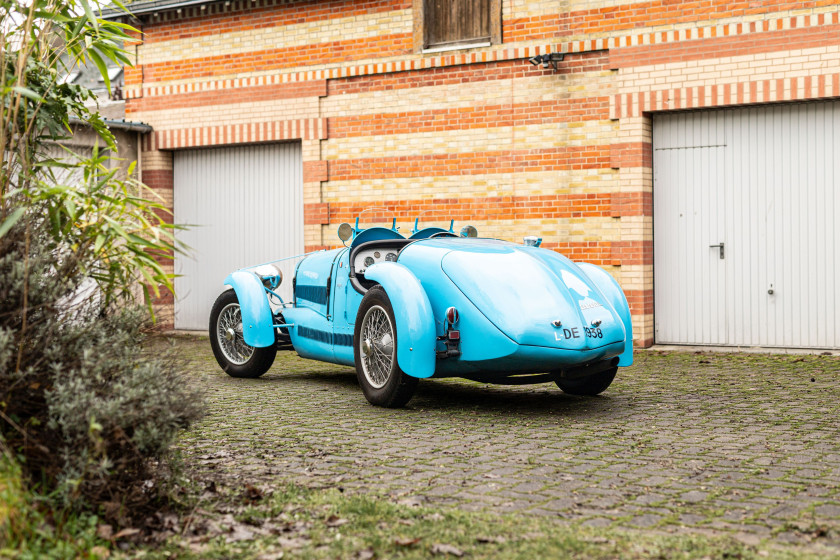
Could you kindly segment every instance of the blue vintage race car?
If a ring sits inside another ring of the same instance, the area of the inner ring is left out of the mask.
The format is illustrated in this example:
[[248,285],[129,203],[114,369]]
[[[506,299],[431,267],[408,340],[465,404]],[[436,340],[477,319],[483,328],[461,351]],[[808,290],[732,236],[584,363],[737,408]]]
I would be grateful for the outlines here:
[[526,238],[524,245],[499,240],[476,238],[476,229],[468,225],[457,236],[451,228],[415,228],[407,239],[394,226],[363,229],[342,223],[338,236],[348,247],[303,255],[294,271],[292,300],[285,303],[276,291],[284,279],[279,269],[270,264],[238,270],[224,280],[229,289],[219,296],[211,311],[209,330],[213,352],[222,369],[233,377],[258,377],[270,368],[278,350],[294,350],[302,357],[355,367],[358,380],[370,404],[397,408],[409,402],[421,378],[458,376],[483,382],[510,384],[554,382],[565,392],[576,395],[597,395],[613,382],[618,367],[632,365],[632,327],[627,301],[617,282],[606,271],[589,263],[575,263],[555,252],[540,248],[538,238]]

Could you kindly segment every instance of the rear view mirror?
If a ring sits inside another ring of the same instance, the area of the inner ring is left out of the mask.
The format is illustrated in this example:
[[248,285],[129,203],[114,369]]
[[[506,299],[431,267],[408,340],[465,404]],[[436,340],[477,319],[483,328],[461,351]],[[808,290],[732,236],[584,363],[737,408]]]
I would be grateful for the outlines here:
[[348,241],[353,235],[353,227],[348,223],[341,223],[338,229],[338,236],[341,241],[344,242]]

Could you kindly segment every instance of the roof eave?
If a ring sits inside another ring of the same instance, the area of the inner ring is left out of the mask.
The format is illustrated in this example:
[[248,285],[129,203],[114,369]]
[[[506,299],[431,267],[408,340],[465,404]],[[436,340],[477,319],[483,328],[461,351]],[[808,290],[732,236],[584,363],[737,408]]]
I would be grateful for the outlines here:
[[[132,121],[107,119],[103,119],[103,123],[106,124],[109,129],[113,129],[130,131],[134,131],[142,133],[149,133],[153,131],[153,127],[145,123]],[[76,125],[87,125],[88,123],[84,120],[73,117],[69,119],[69,123]]]
[[101,17],[106,20],[111,19],[118,19],[124,17],[137,16],[175,10],[187,7],[213,3],[221,0],[152,0],[154,1],[130,3],[126,7],[130,10],[130,14],[120,10],[103,10]]

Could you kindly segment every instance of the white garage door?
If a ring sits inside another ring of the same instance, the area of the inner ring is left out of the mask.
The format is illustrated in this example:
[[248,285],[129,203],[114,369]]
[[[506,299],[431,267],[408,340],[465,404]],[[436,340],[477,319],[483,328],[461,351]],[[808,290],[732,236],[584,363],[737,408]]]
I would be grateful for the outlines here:
[[653,119],[655,336],[658,343],[821,348],[840,348],[840,169],[840,102],[825,102],[661,115]]
[[[210,309],[216,297],[222,292],[224,278],[235,269],[302,253],[304,249],[303,224],[303,188],[301,150],[299,142],[278,144],[179,151],[174,154],[174,210],[176,223],[193,225],[177,237],[192,248],[189,257],[176,256],[175,271],[182,276],[176,279],[175,328],[204,331],[208,326]],[[285,262],[282,297],[290,297],[294,261]]]

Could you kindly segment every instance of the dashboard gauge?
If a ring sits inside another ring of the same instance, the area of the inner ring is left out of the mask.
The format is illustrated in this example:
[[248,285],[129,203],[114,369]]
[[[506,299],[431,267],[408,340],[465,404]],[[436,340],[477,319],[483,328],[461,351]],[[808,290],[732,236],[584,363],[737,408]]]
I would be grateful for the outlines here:
[[366,256],[364,263],[367,268],[375,263],[374,257],[368,256],[367,258]]
[[381,255],[380,252],[376,251],[375,253],[374,251],[374,257],[376,258],[380,258]]
[[392,252],[386,254],[386,258],[385,256],[386,261],[395,262],[397,261],[397,254]]

